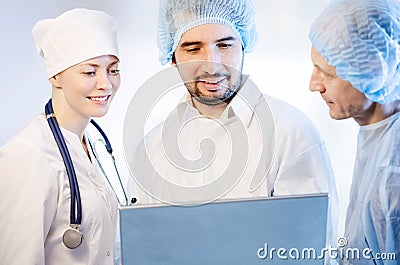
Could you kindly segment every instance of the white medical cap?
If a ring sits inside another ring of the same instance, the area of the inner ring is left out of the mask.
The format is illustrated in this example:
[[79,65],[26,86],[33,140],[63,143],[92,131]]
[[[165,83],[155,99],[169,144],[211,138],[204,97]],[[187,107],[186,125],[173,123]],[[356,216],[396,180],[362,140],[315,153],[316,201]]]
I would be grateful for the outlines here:
[[349,82],[356,88],[365,94],[370,100],[380,103],[385,103],[400,99],[400,2],[396,0],[336,0],[331,3],[313,23],[310,30],[309,37],[314,48],[327,60],[330,65],[335,66],[338,76]]
[[160,52],[160,61],[163,65],[172,61],[172,55],[176,48],[180,40],[183,33],[197,26],[210,23],[227,25],[240,37],[244,51],[247,52],[251,51],[255,44],[257,37],[254,6],[250,0],[160,0],[160,4],[158,22],[158,45]]
[[116,22],[114,18],[102,11],[90,10],[89,9],[77,8],[66,12],[54,19],[46,19],[38,21],[34,26],[32,31],[37,50],[44,59],[48,78],[50,78],[70,67],[89,59],[104,55],[113,55],[118,57],[118,50],[116,32]]

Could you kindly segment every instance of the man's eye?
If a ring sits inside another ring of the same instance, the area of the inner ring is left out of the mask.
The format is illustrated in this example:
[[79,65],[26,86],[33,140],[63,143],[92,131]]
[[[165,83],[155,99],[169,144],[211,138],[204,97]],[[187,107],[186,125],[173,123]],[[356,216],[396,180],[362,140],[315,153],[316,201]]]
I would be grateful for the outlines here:
[[228,43],[220,43],[218,46],[221,48],[228,48],[232,46],[232,44]]
[[337,76],[329,73],[324,73],[324,75],[327,80],[331,80],[335,78]]
[[199,48],[190,48],[186,50],[187,52],[192,53],[196,52],[200,50]]

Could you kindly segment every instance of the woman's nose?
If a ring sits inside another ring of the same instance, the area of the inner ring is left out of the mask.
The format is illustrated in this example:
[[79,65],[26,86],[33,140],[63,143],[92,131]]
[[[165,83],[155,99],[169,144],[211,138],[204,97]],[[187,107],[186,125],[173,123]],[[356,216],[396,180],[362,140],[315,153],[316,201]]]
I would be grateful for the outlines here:
[[112,88],[112,81],[111,83],[108,73],[106,71],[99,74],[98,75],[97,87],[100,89],[107,90]]

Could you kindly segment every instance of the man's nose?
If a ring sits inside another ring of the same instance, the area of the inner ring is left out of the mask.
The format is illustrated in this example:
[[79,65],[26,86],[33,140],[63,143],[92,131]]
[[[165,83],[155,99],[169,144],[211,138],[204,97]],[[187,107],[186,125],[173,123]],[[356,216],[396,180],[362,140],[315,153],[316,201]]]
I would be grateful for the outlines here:
[[310,91],[324,93],[326,90],[323,80],[323,77],[321,71],[316,67],[315,66],[311,75],[309,86]]
[[219,52],[211,48],[205,50],[202,60],[202,70],[207,73],[212,75],[217,73],[222,66],[222,60],[221,56]]

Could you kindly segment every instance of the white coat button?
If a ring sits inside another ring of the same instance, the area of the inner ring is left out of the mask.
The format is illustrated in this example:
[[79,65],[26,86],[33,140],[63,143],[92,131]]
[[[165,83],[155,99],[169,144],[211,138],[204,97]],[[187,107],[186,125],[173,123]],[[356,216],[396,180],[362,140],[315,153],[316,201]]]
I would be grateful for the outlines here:
[[111,254],[111,252],[109,251],[107,251],[107,256],[110,256]]

